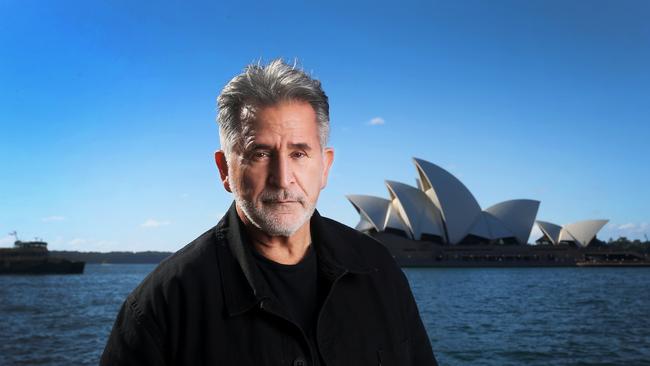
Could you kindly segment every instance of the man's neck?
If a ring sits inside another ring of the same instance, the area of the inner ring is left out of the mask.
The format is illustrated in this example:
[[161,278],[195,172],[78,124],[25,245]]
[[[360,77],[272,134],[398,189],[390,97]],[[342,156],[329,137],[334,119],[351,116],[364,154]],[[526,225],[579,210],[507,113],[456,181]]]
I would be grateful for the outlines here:
[[260,254],[269,259],[280,264],[291,265],[299,263],[304,256],[311,242],[310,225],[309,219],[292,236],[275,236],[269,235],[251,223],[243,212],[237,206],[237,213],[241,220],[247,233],[252,245]]

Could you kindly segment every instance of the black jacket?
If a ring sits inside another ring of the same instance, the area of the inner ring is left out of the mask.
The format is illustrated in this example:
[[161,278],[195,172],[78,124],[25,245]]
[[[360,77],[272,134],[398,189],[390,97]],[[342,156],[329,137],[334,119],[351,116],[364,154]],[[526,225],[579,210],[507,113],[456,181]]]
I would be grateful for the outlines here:
[[346,365],[436,365],[432,349],[406,278],[386,249],[372,238],[314,212],[310,225],[320,273],[329,285],[317,319],[316,334],[317,350],[310,346],[302,329],[293,323],[270,291],[254,261],[233,203],[220,223],[164,261],[128,296],[119,313],[101,359],[101,365],[256,365],[291,365],[296,366],[311,365],[320,357],[327,366]]

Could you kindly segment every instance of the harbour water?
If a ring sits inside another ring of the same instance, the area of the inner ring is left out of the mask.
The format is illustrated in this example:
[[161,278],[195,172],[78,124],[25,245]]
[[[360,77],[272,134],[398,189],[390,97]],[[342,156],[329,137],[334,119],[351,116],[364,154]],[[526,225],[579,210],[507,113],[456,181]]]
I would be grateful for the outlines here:
[[[405,270],[411,284],[436,355],[442,365],[650,365],[650,268],[535,268],[437,269],[414,268]],[[127,294],[153,269],[153,265],[90,265],[83,275],[33,276],[0,276],[0,365],[96,365],[119,307]]]

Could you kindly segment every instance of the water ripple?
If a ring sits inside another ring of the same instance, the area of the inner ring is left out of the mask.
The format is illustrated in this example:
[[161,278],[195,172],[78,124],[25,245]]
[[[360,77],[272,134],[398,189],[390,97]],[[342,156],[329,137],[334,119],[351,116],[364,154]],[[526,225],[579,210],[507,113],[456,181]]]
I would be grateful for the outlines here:
[[[527,268],[493,269],[410,269],[406,271],[437,357],[441,365],[650,365],[650,268]],[[88,265],[83,276],[0,276],[0,365],[96,365],[120,305],[128,293],[153,269],[153,265]]]
[[620,364],[650,365],[650,322],[647,311],[650,304],[650,268],[515,268],[511,269],[410,269],[406,271],[437,357],[442,365],[616,365]]

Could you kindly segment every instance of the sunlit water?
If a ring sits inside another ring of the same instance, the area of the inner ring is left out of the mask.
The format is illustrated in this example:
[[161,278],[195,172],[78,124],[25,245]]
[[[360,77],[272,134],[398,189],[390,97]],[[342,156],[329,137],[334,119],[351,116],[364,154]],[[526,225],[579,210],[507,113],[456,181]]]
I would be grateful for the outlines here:
[[[437,358],[442,365],[650,365],[650,268],[522,268],[517,269],[406,269]],[[127,294],[153,269],[154,265],[88,265],[83,276],[0,276],[0,365],[96,365],[119,307]]]

